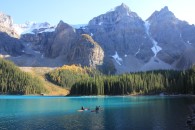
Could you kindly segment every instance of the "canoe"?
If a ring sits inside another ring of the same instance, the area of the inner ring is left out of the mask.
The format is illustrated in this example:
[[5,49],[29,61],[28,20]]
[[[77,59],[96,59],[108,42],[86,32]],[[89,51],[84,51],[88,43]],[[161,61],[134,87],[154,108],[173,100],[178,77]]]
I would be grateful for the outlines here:
[[91,109],[86,108],[83,110],[76,110],[79,112],[87,111]]
[[76,110],[79,112],[83,112],[85,110]]

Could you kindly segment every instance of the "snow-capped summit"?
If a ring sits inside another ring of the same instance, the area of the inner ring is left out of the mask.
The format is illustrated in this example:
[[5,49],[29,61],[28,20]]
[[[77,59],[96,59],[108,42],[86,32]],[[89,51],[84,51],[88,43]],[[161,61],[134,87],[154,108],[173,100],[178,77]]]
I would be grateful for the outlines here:
[[24,24],[16,24],[15,23],[14,28],[19,35],[28,34],[42,33],[45,32],[51,32],[55,31],[55,27],[50,25],[48,22],[39,23],[33,22],[27,22]]
[[1,12],[0,13],[0,25],[8,28],[11,28],[13,24],[13,20],[12,20],[11,16],[5,14]]

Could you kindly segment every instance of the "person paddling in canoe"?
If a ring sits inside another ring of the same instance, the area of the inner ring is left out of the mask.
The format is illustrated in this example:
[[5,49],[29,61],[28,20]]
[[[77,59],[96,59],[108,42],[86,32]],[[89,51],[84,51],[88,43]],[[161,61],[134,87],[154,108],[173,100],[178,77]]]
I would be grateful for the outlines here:
[[100,106],[96,106],[95,110],[98,111],[100,110]]
[[96,112],[97,114],[100,110],[100,106],[96,106],[95,110],[90,111],[92,112]]
[[91,109],[89,108],[85,108],[82,106],[80,110],[77,111],[86,111]]

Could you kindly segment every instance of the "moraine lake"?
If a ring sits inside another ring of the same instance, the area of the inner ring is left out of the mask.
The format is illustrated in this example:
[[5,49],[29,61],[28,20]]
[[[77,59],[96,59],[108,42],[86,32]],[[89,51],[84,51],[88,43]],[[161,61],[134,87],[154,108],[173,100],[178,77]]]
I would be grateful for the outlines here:
[[[59,130],[63,129],[70,130],[187,130],[186,121],[187,117],[190,113],[189,105],[195,104],[195,97],[180,96],[110,96],[68,97],[58,97],[36,96],[0,96],[0,130]],[[91,109],[82,112],[78,111],[81,107],[83,106]],[[91,110],[94,110],[96,106],[100,106],[100,112],[91,112]]]

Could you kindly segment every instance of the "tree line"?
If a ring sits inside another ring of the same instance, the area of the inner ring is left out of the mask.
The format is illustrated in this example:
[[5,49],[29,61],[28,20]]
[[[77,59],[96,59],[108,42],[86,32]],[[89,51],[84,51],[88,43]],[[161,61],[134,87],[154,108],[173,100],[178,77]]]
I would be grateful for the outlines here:
[[86,79],[75,83],[71,88],[70,95],[119,95],[140,94],[148,95],[155,94],[163,93],[172,94],[195,94],[195,66],[194,68],[186,71],[179,71],[167,70],[143,72],[136,73],[126,74],[111,76],[103,76],[89,77]]

